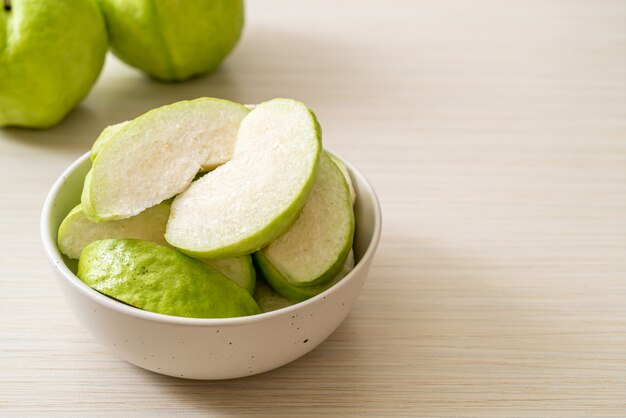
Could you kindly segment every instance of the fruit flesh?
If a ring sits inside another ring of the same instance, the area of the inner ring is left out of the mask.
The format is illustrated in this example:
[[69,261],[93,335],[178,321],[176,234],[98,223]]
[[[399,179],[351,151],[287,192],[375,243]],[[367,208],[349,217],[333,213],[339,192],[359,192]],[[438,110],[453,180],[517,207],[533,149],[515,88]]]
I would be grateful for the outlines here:
[[263,264],[271,264],[274,269],[268,269],[267,274],[280,274],[283,280],[298,286],[307,286],[322,285],[334,278],[342,266],[352,246],[354,231],[354,216],[348,186],[344,176],[328,154],[322,153],[317,179],[312,191],[298,219],[286,232],[256,254],[255,257],[262,258]]
[[[211,144],[210,151],[206,160],[201,163],[200,172],[203,173],[211,170],[223,164],[231,159],[235,143],[236,137],[234,136],[225,136],[219,141],[213,141]],[[113,125],[107,126],[93,144],[90,153],[90,158],[93,162],[100,151],[129,121],[125,121]]]
[[190,187],[174,199],[165,237],[168,242],[188,254],[201,258],[227,258],[251,253],[261,248],[285,231],[295,220],[302,208],[314,184],[321,148],[321,134],[315,117],[307,107],[299,102],[287,99],[275,99],[259,105],[244,119],[240,127],[234,152],[231,160],[193,183]]
[[124,121],[122,122],[108,126],[103,130],[96,140],[92,146],[90,153],[90,160],[94,161],[101,148],[112,139],[114,135],[122,129],[129,121]]
[[114,134],[99,151],[86,178],[81,201],[85,214],[95,222],[128,218],[185,190],[212,154],[215,144],[235,141],[240,123],[249,111],[242,105],[230,101],[208,98],[179,102],[155,109],[131,121]]
[[62,253],[71,258],[78,259],[86,246],[92,242],[103,239],[140,239],[167,246],[164,236],[165,227],[169,216],[169,204],[163,203],[146,210],[135,216],[124,220],[96,223],[86,217],[80,205],[71,210],[59,227],[58,244]]

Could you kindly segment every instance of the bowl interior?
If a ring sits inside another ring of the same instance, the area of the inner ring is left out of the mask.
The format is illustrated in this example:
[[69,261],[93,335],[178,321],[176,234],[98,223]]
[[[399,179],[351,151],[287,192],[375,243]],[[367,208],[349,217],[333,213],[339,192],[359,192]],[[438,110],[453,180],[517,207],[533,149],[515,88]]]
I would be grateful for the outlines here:
[[[77,262],[64,257],[57,248],[56,241],[59,227],[63,220],[70,210],[80,203],[84,179],[91,167],[90,154],[86,153],[73,163],[54,184],[47,198],[43,209],[41,227],[44,246],[52,262],[60,271],[62,275],[84,291],[90,292],[97,298],[107,298],[92,290],[75,276]],[[381,217],[379,204],[373,189],[367,180],[352,166],[344,161],[352,177],[357,197],[355,204],[355,219],[356,223],[354,243],[353,247],[356,265],[355,270],[363,258],[371,256],[375,250],[380,236],[381,224]],[[128,309],[120,304],[120,309]]]

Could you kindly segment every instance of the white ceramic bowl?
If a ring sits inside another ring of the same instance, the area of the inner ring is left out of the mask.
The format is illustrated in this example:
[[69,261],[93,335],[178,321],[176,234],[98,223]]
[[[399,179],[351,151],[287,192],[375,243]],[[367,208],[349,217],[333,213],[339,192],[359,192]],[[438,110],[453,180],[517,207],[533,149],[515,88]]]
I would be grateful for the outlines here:
[[87,153],[71,165],[54,184],[44,204],[41,219],[41,234],[46,253],[52,263],[58,282],[67,302],[82,324],[106,347],[137,366],[162,374],[193,379],[227,379],[257,374],[282,366],[306,354],[327,338],[347,316],[363,285],[379,241],[381,229],[381,214],[378,200],[370,183],[353,167],[346,163],[354,182],[357,198],[355,206],[356,228],[354,247],[356,266],[343,280],[323,293],[301,303],[275,311],[247,317],[216,319],[183,318],[148,312],[125,305],[107,297],[90,288],[75,276],[65,264],[56,244],[58,227],[70,209],[79,203],[84,178],[92,164]]

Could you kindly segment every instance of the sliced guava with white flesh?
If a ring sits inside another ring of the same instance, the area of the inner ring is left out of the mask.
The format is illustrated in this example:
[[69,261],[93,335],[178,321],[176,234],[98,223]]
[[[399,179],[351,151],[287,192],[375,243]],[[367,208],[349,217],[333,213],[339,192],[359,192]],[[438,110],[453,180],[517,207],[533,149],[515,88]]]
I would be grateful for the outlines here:
[[347,183],[342,173],[327,153],[322,153],[316,181],[312,191],[298,219],[286,232],[254,255],[266,278],[276,274],[280,275],[281,279],[296,286],[311,286],[324,285],[334,278],[340,270],[352,246],[355,225],[354,213]]
[[[235,144],[236,136],[232,136],[226,137],[223,140],[212,142],[209,155],[206,161],[201,164],[200,173],[205,173],[230,160]],[[120,129],[126,125],[129,121],[125,121],[114,125],[107,126],[98,137],[92,146],[90,154],[90,159],[93,161],[100,150]],[[244,106],[249,109],[250,109],[249,105]]]
[[205,263],[214,268],[233,281],[245,289],[251,294],[254,293],[256,285],[256,273],[253,264],[252,259],[250,255],[223,259],[209,260],[203,260]]
[[[312,286],[305,287],[301,286],[296,286],[285,280],[278,274],[264,275],[269,271],[265,268],[260,268],[260,274],[276,293],[281,297],[295,303],[301,302],[317,295],[332,287],[340,281],[354,268],[355,262],[353,252],[350,251],[339,273],[328,283],[324,285]],[[273,300],[267,296],[256,301],[264,312],[267,307],[261,305],[268,305],[264,299]],[[256,263],[259,260],[254,258]],[[270,264],[269,269],[273,268]]]
[[152,110],[121,127],[100,149],[86,178],[81,201],[85,214],[91,219],[98,222],[129,218],[185,190],[212,155],[220,156],[225,143],[232,144],[236,141],[240,123],[249,112],[243,105],[221,99],[201,98],[196,100],[179,102]]
[[161,203],[140,213],[133,217],[121,220],[98,223],[92,221],[84,214],[81,204],[72,209],[60,225],[58,235],[58,245],[61,252],[72,259],[78,259],[86,246],[92,242],[104,239],[139,239],[153,242],[163,245],[168,245],[164,238],[164,234],[171,206],[167,203]]
[[232,159],[228,162],[194,182],[174,199],[165,235],[167,241],[187,254],[205,259],[226,258],[249,254],[260,249],[279,236],[296,220],[314,185],[321,151],[321,132],[315,116],[303,103],[289,99],[275,99],[259,105],[245,117],[240,127]]
[[354,205],[356,201],[356,194],[352,179],[348,169],[344,163],[338,158],[330,154],[328,154],[338,167],[344,176],[348,185],[352,204]]
[[93,161],[100,150],[118,131],[126,125],[130,121],[125,121],[113,125],[107,126],[101,133],[95,141],[92,146],[90,153],[90,159]]

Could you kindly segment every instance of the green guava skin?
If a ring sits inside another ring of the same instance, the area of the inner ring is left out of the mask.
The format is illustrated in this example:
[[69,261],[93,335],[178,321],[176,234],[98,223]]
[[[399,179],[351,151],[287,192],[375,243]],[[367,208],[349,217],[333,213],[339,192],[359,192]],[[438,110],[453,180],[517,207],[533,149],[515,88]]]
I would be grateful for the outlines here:
[[254,293],[256,285],[256,274],[251,255],[243,255],[245,256],[224,259],[208,260],[201,260],[224,275],[239,285],[252,295]]
[[112,51],[119,58],[126,63],[143,71],[152,77],[166,82],[181,81],[215,70],[232,50],[239,40],[244,22],[244,0],[188,0],[182,1],[160,0],[99,0],[108,26]]
[[[332,287],[344,278],[354,267],[354,260],[350,263],[346,261],[338,275],[328,283],[322,285],[304,286],[298,286],[285,279],[283,275],[263,256],[258,252],[252,255],[254,263],[258,270],[257,282],[260,283],[262,279],[268,284],[271,290],[281,297],[293,303],[298,303],[304,301],[317,295]],[[268,301],[260,298],[259,293],[255,293],[255,299],[263,311],[272,307],[273,301],[268,307]],[[280,297],[276,300],[282,304]],[[348,259],[351,259],[349,254]]]
[[263,312],[268,312],[272,311],[293,305],[294,303],[283,297],[279,294],[262,278],[258,276],[255,290],[253,295],[255,300]]
[[291,302],[298,303],[313,297],[328,289],[341,280],[342,276],[336,277],[330,281],[321,285],[303,286],[299,286],[294,284],[285,278],[283,274],[276,269],[266,258],[261,251],[253,253],[253,260],[260,274],[276,293]]
[[95,0],[12,0],[10,10],[0,9],[0,126],[12,126],[43,129],[56,125],[86,96],[100,74],[108,47],[107,33],[103,16]]
[[133,240],[108,239],[93,242],[83,249],[79,262],[77,276],[90,287],[108,296],[132,306],[148,311],[175,316],[201,318],[221,318],[247,316],[261,313],[260,309],[250,294],[240,286],[216,270],[200,261],[191,258],[177,251],[148,241]]

